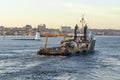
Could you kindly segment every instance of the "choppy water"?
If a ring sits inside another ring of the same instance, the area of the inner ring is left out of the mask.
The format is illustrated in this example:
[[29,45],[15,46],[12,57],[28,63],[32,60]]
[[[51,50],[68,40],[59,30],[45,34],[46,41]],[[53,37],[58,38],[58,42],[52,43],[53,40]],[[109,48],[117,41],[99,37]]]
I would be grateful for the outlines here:
[[[36,54],[39,48],[39,46],[44,44],[44,38],[42,38],[42,41],[26,41],[12,40],[10,39],[21,38],[25,38],[25,37],[15,36],[6,36],[5,38],[1,36],[0,37],[0,80],[45,80],[90,80],[120,80],[120,36],[101,36],[96,37],[97,39],[96,45],[95,48],[95,52],[93,53],[88,54],[84,55],[67,57],[61,56],[57,57],[51,56],[43,56],[37,57]],[[55,46],[59,45],[61,39],[63,38],[50,38],[49,41],[49,46]],[[28,38],[34,38],[32,37],[27,37]]]

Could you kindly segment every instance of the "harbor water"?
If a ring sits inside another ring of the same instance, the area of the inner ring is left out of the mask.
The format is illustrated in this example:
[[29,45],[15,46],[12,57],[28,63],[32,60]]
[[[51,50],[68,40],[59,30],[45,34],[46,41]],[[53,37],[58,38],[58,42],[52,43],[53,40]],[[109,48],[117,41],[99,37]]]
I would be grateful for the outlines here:
[[[120,80],[120,36],[97,36],[96,39],[95,51],[91,53],[86,54],[77,56],[71,56],[67,57],[63,56],[38,56],[36,55],[38,50],[39,50],[40,46],[43,46],[45,42],[45,38],[41,38],[41,41],[29,40],[11,40],[14,39],[22,39],[26,38],[30,39],[35,37],[31,36],[32,37],[28,36],[29,37],[21,36],[4,36],[6,37],[0,36],[0,80]],[[53,37],[49,38],[49,42],[48,47],[61,45],[60,44],[60,41],[64,38],[60,37],[56,37],[52,38]]]

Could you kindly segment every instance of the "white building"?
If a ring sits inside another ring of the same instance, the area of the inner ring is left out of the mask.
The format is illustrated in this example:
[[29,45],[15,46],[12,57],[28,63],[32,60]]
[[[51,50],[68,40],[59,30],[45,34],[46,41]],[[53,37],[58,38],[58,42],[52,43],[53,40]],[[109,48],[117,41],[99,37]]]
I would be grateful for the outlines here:
[[43,31],[43,33],[46,29],[46,25],[44,24],[40,24],[42,25],[38,25],[38,31]]

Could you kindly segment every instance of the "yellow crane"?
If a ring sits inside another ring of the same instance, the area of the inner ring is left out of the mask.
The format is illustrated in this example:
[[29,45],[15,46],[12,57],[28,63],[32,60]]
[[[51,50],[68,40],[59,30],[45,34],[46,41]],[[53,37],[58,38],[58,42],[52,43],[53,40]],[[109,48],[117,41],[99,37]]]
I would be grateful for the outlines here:
[[[63,36],[63,42],[65,42],[65,38],[69,36],[66,34],[44,34],[44,35],[46,38],[44,49],[44,53],[46,53],[48,41],[48,37],[52,37],[50,36],[54,37],[58,37]],[[64,46],[62,46],[62,52],[64,55]]]

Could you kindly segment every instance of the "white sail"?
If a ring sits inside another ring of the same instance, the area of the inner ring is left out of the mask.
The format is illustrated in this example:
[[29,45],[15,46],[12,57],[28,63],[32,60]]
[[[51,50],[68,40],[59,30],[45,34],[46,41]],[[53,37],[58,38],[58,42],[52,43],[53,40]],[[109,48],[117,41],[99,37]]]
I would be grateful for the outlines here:
[[40,32],[36,32],[35,40],[40,40]]

